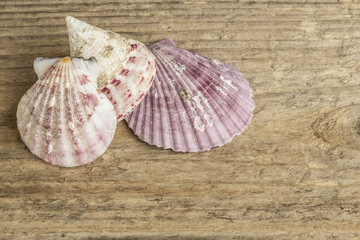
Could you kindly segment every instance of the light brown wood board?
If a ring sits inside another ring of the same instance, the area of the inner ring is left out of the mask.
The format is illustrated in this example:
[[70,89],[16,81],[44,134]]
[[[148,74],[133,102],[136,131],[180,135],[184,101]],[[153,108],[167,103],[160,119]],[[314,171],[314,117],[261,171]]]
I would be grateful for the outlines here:
[[[57,0],[37,1],[0,0],[0,239],[359,239],[360,229],[360,97],[359,73],[360,59],[360,4],[351,0],[266,1],[199,0],[172,1],[140,0],[113,1]],[[52,57],[67,56],[69,51],[65,20],[68,14],[95,25],[141,41],[147,44],[166,38],[172,38],[178,46],[232,64],[248,79],[253,90],[256,107],[252,122],[243,134],[224,146],[202,153],[183,154],[157,148],[140,141],[124,122],[120,122],[110,148],[94,162],[86,166],[67,169],[49,165],[33,156],[21,140],[16,125],[16,109],[20,98],[37,79],[32,66],[34,58],[42,56]]]

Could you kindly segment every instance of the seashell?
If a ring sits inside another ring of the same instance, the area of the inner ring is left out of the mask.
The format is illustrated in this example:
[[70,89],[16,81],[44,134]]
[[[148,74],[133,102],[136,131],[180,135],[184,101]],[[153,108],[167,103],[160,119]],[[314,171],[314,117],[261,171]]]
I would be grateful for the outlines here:
[[68,16],[66,19],[70,45],[71,56],[88,58],[95,57],[99,63],[100,69],[100,73],[98,79],[98,84],[100,89],[110,100],[113,104],[117,114],[118,121],[122,120],[128,114],[140,103],[150,88],[155,76],[155,58],[145,45],[135,40],[125,38],[117,34],[91,25],[72,17]]
[[106,150],[114,136],[117,121],[115,111],[111,103],[107,98],[97,87],[96,81],[99,71],[95,58],[88,60],[73,58],[66,57],[57,59],[37,58],[34,62],[34,67],[39,79],[25,94],[19,102],[17,113],[17,123],[21,138],[33,154],[51,164],[66,167],[78,166],[91,162],[99,156]]
[[233,67],[220,61],[211,59],[179,48],[168,38],[148,46],[156,58],[156,76],[153,85],[143,101],[126,119],[129,126],[139,138],[148,143],[165,149],[169,148],[175,151],[190,152],[206,151],[215,146],[221,146],[231,141],[235,135],[239,135],[249,123],[253,115],[254,103],[252,99],[252,90],[247,81],[243,78],[242,74]]

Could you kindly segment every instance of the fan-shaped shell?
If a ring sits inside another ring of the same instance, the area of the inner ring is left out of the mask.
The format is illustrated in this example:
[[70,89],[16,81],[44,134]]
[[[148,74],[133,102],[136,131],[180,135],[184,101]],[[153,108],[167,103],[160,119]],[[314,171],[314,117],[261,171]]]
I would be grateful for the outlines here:
[[98,80],[99,87],[106,95],[114,105],[117,115],[118,121],[122,120],[125,116],[129,114],[141,101],[150,88],[155,75],[155,59],[151,52],[147,49],[145,45],[135,40],[125,38],[117,34],[91,25],[72,17],[68,16],[66,19],[69,37],[71,56],[88,58],[95,57],[98,61],[100,68],[100,74]]
[[91,162],[105,151],[113,138],[117,122],[114,108],[105,95],[98,90],[96,80],[98,73],[98,67],[95,59],[87,60],[66,57],[61,59],[47,59],[39,58],[35,60],[34,67],[40,79],[24,94],[19,103],[17,113],[17,124],[22,139],[32,153],[47,162],[56,165],[67,167],[82,165]]
[[249,123],[253,115],[254,103],[252,99],[252,91],[246,79],[233,67],[217,60],[213,60],[202,56],[176,47],[169,38],[148,46],[155,56],[157,69],[154,83],[144,100],[126,119],[129,126],[139,138],[150,144],[165,148],[169,148],[175,151],[190,152],[204,151],[216,146],[220,146],[231,141],[234,136],[240,134]]

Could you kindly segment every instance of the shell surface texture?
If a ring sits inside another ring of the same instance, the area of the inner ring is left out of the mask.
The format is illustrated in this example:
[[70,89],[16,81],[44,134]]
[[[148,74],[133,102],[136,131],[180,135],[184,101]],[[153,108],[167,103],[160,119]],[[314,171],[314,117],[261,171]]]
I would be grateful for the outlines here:
[[34,62],[34,69],[40,79],[26,92],[19,102],[17,113],[17,124],[22,139],[33,154],[51,164],[66,167],[78,166],[91,162],[105,152],[114,136],[116,125],[116,114],[112,104],[107,98],[97,87],[96,81],[99,71],[96,59],[85,60],[80,58],[65,57],[52,59],[48,58],[37,58]]
[[69,38],[71,56],[88,58],[95,57],[99,63],[100,71],[98,82],[99,87],[104,94],[110,99],[116,111],[118,122],[123,119],[141,102],[151,86],[155,76],[155,58],[145,45],[138,41],[125,38],[118,34],[108,31],[102,29],[72,17],[68,16],[66,19]]
[[252,90],[247,80],[243,78],[242,74],[233,67],[225,63],[199,55],[177,47],[169,38],[147,46],[156,58],[156,75],[154,83],[145,98],[126,119],[129,126],[140,139],[152,145],[181,152],[195,152],[206,151],[213,147],[220,146],[231,141],[235,135],[239,135],[249,123],[253,115],[254,103],[252,96]]

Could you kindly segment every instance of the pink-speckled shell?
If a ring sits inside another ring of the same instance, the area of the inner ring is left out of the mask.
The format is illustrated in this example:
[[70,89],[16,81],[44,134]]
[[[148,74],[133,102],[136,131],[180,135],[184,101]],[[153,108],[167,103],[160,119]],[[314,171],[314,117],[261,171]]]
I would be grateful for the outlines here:
[[235,135],[239,135],[249,123],[253,115],[254,103],[252,97],[252,90],[247,81],[243,78],[242,74],[233,67],[217,60],[213,60],[202,56],[176,47],[169,38],[148,46],[156,58],[157,73],[153,85],[143,101],[126,119],[129,126],[139,138],[152,145],[181,152],[193,152],[206,151],[213,147],[220,146],[231,141]]
[[98,73],[96,60],[86,60],[66,57],[62,59],[36,59],[34,66],[36,72],[40,75],[38,81],[24,94],[19,103],[17,113],[17,124],[22,139],[33,154],[51,164],[66,167],[78,166],[91,162],[105,152],[114,136],[115,130],[117,124],[115,111],[111,103],[107,98],[97,87],[96,80]]
[[100,69],[100,74],[98,80],[99,87],[104,94],[110,99],[116,111],[118,121],[122,120],[126,116],[140,103],[150,88],[155,76],[155,58],[145,45],[138,41],[125,38],[117,34],[91,25],[72,17],[68,16],[66,19],[69,37],[71,56],[82,57],[86,58],[95,57],[99,63]]

